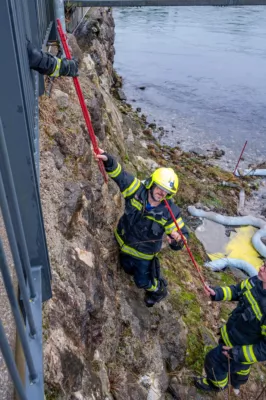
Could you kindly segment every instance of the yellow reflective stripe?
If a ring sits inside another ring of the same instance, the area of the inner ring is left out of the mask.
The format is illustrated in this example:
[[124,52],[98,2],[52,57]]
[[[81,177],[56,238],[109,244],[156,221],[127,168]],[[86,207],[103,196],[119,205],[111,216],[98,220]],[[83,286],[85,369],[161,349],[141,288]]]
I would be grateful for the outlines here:
[[60,67],[61,69],[61,64],[62,60],[59,58],[57,58],[57,64],[52,74],[49,75],[52,77],[59,77]]
[[248,369],[239,371],[238,370],[237,374],[242,375],[248,375],[250,372],[250,366]]
[[166,222],[167,221],[163,219],[159,220],[158,220],[151,216],[145,216],[146,218],[154,221],[163,226],[164,226]]
[[227,296],[225,287],[222,287],[223,295],[223,299],[221,300],[226,300]]
[[159,280],[155,279],[155,285],[153,285],[148,289],[145,290],[149,291],[155,291],[158,287],[158,281]]
[[225,288],[227,289],[228,295],[228,300],[230,301],[232,298],[232,291],[230,287]]
[[141,181],[136,178],[134,178],[134,179],[130,186],[122,192],[122,194],[125,198],[128,197],[134,193],[139,188]]
[[247,280],[241,282],[241,290],[242,290],[246,287],[248,288],[246,289],[251,289],[252,287],[251,282],[250,284],[249,279],[245,279]]
[[224,294],[224,299],[223,297],[224,302],[225,300],[229,300],[229,302],[232,298],[232,292],[230,287],[222,287],[223,292]]
[[247,298],[255,314],[257,319],[260,320],[261,320],[262,316],[262,314],[260,310],[260,308],[258,304],[252,294],[250,290],[247,290],[244,294]]
[[243,351],[245,358],[247,362],[252,363],[257,362],[257,360],[254,353],[253,349],[253,345],[248,345],[246,346],[242,346]]
[[131,201],[132,206],[133,206],[139,210],[143,209],[142,208],[142,204],[138,201],[136,199],[132,198]]
[[116,229],[115,232],[114,230],[115,236],[117,240],[119,245],[122,246],[123,246],[124,243],[122,239],[118,233]]
[[218,387],[222,388],[226,386],[228,382],[228,374],[225,379],[220,381],[211,380],[210,378],[210,380],[213,384],[214,385]]
[[[165,233],[168,234],[169,234],[174,231],[177,230],[175,223],[176,222],[172,222],[171,224],[165,226]],[[180,229],[185,225],[181,217],[176,220],[178,221],[176,221]]]
[[121,251],[125,253],[141,259],[150,260],[151,260],[155,257],[154,256],[153,254],[147,254],[140,252],[129,246],[125,244],[121,237],[119,235],[116,229],[114,232],[114,233],[117,240],[121,248]]
[[114,171],[108,172],[107,173],[111,178],[115,178],[121,173],[122,169],[121,165],[118,163],[117,167]]
[[261,333],[262,335],[266,335],[266,325],[262,325],[261,328]]
[[233,346],[229,339],[226,326],[225,324],[221,329],[221,333],[222,337],[223,340],[226,345],[226,346],[233,347]]

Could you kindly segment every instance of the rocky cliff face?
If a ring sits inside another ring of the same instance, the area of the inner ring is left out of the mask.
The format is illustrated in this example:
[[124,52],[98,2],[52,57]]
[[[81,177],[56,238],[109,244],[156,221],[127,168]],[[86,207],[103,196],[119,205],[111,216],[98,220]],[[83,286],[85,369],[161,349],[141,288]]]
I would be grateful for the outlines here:
[[[212,317],[208,318],[209,309],[202,310],[206,304],[197,276],[184,250],[178,254],[164,250],[161,255],[164,274],[168,279],[170,295],[167,300],[150,309],[146,308],[143,302],[143,292],[137,289],[132,281],[119,267],[117,245],[113,237],[113,230],[123,210],[123,200],[116,185],[111,181],[105,184],[94,159],[81,112],[71,79],[63,78],[56,81],[51,99],[41,98],[41,195],[53,277],[53,298],[44,305],[44,358],[46,389],[46,400],[117,400],[202,399],[190,384],[192,374],[201,372],[205,345],[212,345],[214,341],[211,331],[219,319],[227,310],[218,305],[211,311]],[[123,104],[113,97],[119,87],[120,80],[113,70],[114,46],[114,23],[111,13],[106,9],[91,9],[89,16],[77,33],[77,41],[71,36],[70,42],[74,55],[80,59],[80,81],[100,146],[117,157],[126,169],[143,178],[158,165],[172,165],[183,179],[182,194],[176,198],[181,205],[200,200],[213,201],[217,182],[225,178],[222,172],[215,168],[203,165],[196,158],[192,159],[178,149],[161,148],[152,138],[150,130],[145,128],[145,117],[139,118],[129,105]],[[231,210],[236,206],[236,194],[222,193],[221,209],[230,202]],[[200,263],[205,255],[192,233],[191,245]]]

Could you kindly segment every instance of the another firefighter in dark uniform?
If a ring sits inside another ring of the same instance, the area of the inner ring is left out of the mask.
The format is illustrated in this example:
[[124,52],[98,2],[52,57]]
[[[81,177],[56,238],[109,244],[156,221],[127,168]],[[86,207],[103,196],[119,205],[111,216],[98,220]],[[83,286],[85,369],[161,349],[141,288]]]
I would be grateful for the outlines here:
[[188,231],[184,224],[179,209],[170,198],[177,192],[178,186],[178,178],[172,168],[159,168],[143,183],[135,177],[123,170],[120,164],[110,155],[101,150],[101,154],[96,157],[103,160],[107,173],[118,185],[125,199],[125,213],[121,218],[115,231],[115,236],[120,248],[120,258],[121,264],[126,272],[134,276],[134,280],[137,287],[145,289],[145,304],[149,307],[162,300],[167,294],[167,282],[160,274],[159,261],[156,255],[161,250],[163,235],[166,234],[170,247],[174,250],[181,250],[184,244],[172,218],[162,199],[169,199],[169,203],[178,224],[186,238],[188,238]]
[[65,58],[61,59],[52,55],[50,53],[39,50],[35,47],[28,40],[27,47],[30,68],[35,70],[39,72],[40,74],[44,75],[48,75],[52,77],[67,76],[74,77],[78,75],[78,63],[76,59],[69,60]]
[[[256,362],[266,361],[266,262],[260,269],[258,275],[246,280],[235,286],[209,288],[205,290],[214,302],[223,300],[234,301],[238,301],[238,305],[234,310],[229,318],[228,322],[221,329],[221,338],[218,346],[212,350],[206,355],[205,362],[205,370],[208,378],[203,378],[195,379],[195,385],[202,390],[210,391],[213,390],[218,391],[226,388],[229,381],[228,373],[230,364],[230,381],[236,394],[239,392],[239,387],[243,384],[247,382],[251,365]],[[230,363],[228,366],[228,358]]]

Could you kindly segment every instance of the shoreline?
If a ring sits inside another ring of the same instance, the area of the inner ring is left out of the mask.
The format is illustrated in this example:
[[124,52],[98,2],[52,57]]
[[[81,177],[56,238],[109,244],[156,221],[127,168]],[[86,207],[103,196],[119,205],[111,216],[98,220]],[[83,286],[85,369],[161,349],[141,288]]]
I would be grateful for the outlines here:
[[[133,101],[129,102],[124,91],[123,83],[124,77],[118,74],[114,69],[115,73],[117,86],[113,90],[113,95],[121,102],[121,106],[126,106],[133,110],[137,115],[144,129],[144,133],[147,135],[151,135],[158,144],[162,147],[168,147],[173,149],[177,149],[187,154],[197,157],[207,166],[208,165],[221,168],[222,170],[233,174],[233,169],[228,169],[228,162],[225,151],[223,149],[219,149],[214,143],[212,147],[213,148],[205,149],[195,146],[194,150],[187,151],[182,147],[182,143],[179,141],[177,145],[173,146],[162,143],[161,140],[169,131],[163,126],[158,124],[155,118],[151,121],[147,115],[143,113],[142,109],[138,105],[137,101]],[[241,215],[250,215],[262,218],[264,213],[266,216],[266,178],[261,177],[252,177],[253,181],[250,185],[252,190],[246,198],[244,207]],[[238,170],[244,169],[243,163],[245,160],[245,152],[239,162]],[[242,187],[241,177],[237,178],[239,188]],[[236,157],[235,166],[241,153],[242,147]],[[248,164],[248,166],[253,168],[255,164]]]
[[[130,104],[134,100],[151,121],[163,126],[167,132],[162,138],[156,136],[162,144],[181,147],[185,151],[190,151],[194,146],[199,146],[206,151],[215,147],[225,151],[225,155],[215,164],[232,171],[246,139],[248,142],[241,168],[247,168],[249,164],[258,164],[266,159],[266,150],[264,136],[266,122],[263,107],[265,103],[263,74],[264,68],[264,41],[266,33],[262,15],[257,22],[258,28],[251,37],[247,33],[247,28],[255,15],[247,11],[242,13],[241,9],[234,9],[236,17],[241,18],[242,23],[239,27],[229,11],[211,9],[203,13],[200,8],[190,10],[165,8],[155,14],[146,9],[136,11],[114,10],[116,26],[116,45],[115,68],[125,77],[124,88]],[[215,18],[220,18],[221,26],[217,24]],[[195,43],[195,34],[199,35]],[[227,63],[227,56],[231,63]]]

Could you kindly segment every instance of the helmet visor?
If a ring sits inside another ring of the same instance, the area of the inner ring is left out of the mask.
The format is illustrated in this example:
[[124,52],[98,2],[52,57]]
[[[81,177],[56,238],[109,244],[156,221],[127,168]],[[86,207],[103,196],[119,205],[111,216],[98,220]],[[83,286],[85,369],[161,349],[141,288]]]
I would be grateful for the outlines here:
[[164,191],[165,193],[170,194],[172,193],[167,189],[161,185],[157,184],[156,182],[154,185]]

